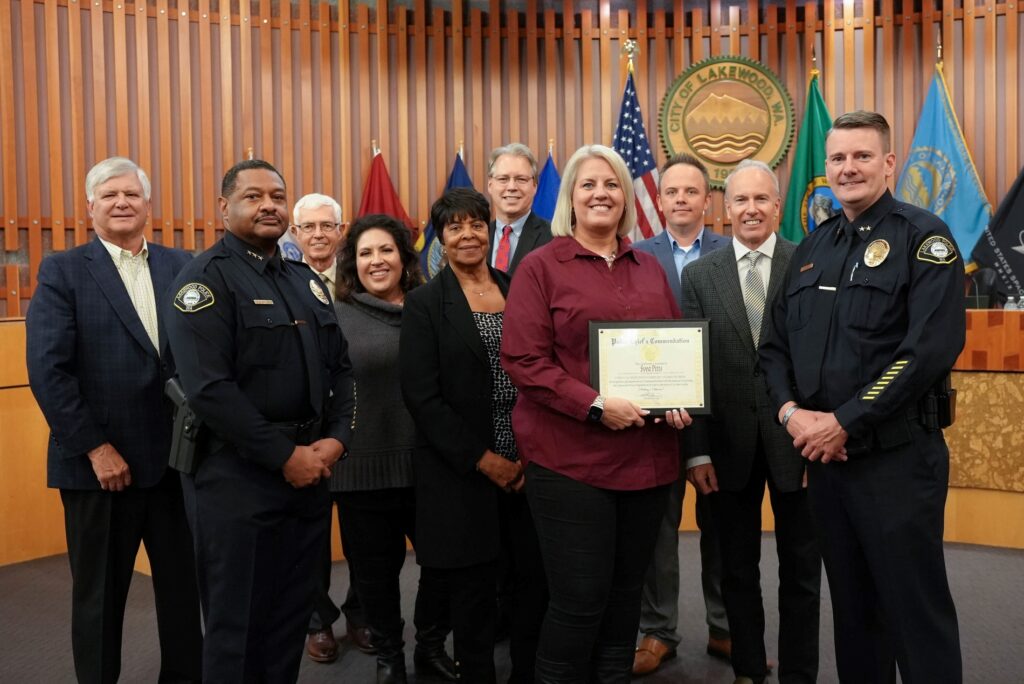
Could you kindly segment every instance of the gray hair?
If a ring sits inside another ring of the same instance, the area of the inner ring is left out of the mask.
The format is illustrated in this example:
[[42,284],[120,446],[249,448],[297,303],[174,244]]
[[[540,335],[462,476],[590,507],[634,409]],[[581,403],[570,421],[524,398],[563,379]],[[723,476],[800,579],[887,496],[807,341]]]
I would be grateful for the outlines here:
[[763,161],[751,159],[744,159],[738,163],[725,179],[725,195],[728,196],[730,182],[737,173],[747,169],[757,169],[763,171],[771,178],[776,196],[781,196],[779,181],[777,176],[773,170]]
[[322,207],[327,206],[332,208],[335,216],[335,222],[339,224],[342,220],[342,211],[340,206],[337,201],[330,197],[319,193],[310,193],[300,198],[293,207],[293,220],[297,225],[300,221],[299,218],[301,211],[308,209],[316,209]]
[[136,174],[142,186],[144,198],[148,201],[151,196],[151,185],[147,175],[136,163],[126,157],[111,157],[98,163],[91,168],[86,177],[85,184],[86,195],[89,202],[94,201],[96,190],[99,186],[114,178],[132,173]]
[[487,174],[490,178],[493,167],[500,156],[506,155],[525,158],[530,164],[533,177],[536,180],[538,173],[538,163],[531,149],[525,144],[518,142],[514,142],[506,145],[495,148],[491,153],[488,161]]
[[628,234],[637,224],[637,216],[632,178],[627,165],[620,155],[611,148],[595,144],[581,147],[574,153],[565,166],[551,223],[552,236],[572,236],[575,222],[572,204],[572,196],[580,166],[588,159],[599,158],[607,162],[617,177],[624,194],[625,207],[616,232],[620,237]]

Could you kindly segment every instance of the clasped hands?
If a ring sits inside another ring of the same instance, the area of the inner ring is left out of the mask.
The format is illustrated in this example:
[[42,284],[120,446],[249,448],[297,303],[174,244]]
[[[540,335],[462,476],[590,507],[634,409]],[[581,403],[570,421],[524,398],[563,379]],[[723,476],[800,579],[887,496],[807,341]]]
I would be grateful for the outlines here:
[[[613,430],[621,430],[631,426],[642,427],[645,423],[645,418],[650,412],[631,401],[618,397],[607,397],[605,401],[601,421],[604,426]],[[668,411],[664,417],[654,417],[654,423],[659,423],[663,421],[675,429],[680,430],[692,423],[692,419],[686,410],[681,408]]]
[[[798,408],[790,417],[785,429],[793,439],[794,447],[801,451],[801,455],[809,461],[820,461],[825,464],[834,461],[842,462],[848,460],[845,444],[849,434],[839,423],[834,414]],[[780,412],[780,417],[794,404],[790,402],[783,406]]]
[[506,492],[518,492],[523,488],[525,481],[523,468],[521,463],[508,460],[488,449],[476,464],[477,470],[483,474],[495,484]]
[[287,482],[297,489],[317,484],[321,478],[329,478],[331,474],[331,469],[344,453],[345,447],[339,440],[332,438],[323,438],[307,446],[296,445],[291,455],[281,469]]

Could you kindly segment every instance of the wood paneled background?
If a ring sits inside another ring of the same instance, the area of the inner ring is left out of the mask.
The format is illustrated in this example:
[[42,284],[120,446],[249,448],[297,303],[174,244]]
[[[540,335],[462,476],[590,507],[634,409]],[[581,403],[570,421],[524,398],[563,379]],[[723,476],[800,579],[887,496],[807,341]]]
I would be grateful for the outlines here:
[[[819,2],[557,0],[360,2],[161,0],[0,0],[0,224],[3,234],[0,317],[22,315],[32,294],[39,261],[49,251],[69,248],[89,238],[83,179],[90,165],[114,153],[133,157],[150,173],[154,188],[150,239],[196,251],[216,239],[216,191],[225,168],[250,153],[268,159],[284,172],[292,200],[309,191],[325,192],[340,199],[347,220],[355,214],[376,139],[409,215],[423,223],[461,144],[472,179],[482,188],[489,149],[514,139],[528,143],[542,159],[550,145],[559,165],[584,142],[610,143],[626,70],[620,47],[626,37],[641,43],[635,76],[649,136],[655,141],[659,101],[673,78],[696,60],[731,53],[761,60],[778,73],[791,93],[800,121],[812,54],[817,55],[825,98],[833,115],[855,108],[879,109],[892,121],[901,165],[934,68],[939,39],[957,112],[991,202],[997,203],[1015,178],[1023,156],[1021,13],[1019,0],[1001,3],[970,0],[827,0]],[[708,221],[715,230],[727,232],[719,193]],[[785,187],[789,158],[779,168]]]

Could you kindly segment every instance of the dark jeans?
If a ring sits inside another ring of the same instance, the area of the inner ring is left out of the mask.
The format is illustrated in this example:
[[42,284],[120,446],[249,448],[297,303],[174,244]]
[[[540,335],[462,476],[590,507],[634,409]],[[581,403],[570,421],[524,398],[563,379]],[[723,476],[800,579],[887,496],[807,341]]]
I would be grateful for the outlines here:
[[540,631],[548,603],[548,589],[535,528],[526,497],[523,493],[508,493],[499,498],[499,511],[502,540],[502,556],[504,575],[505,604],[509,617],[510,657],[512,668],[509,684],[531,684],[534,680],[535,660]]
[[536,526],[551,598],[537,649],[537,682],[629,682],[635,639],[639,623],[640,597],[646,570],[651,560],[659,524],[667,502],[667,485],[638,491],[606,490],[585,484],[531,463],[526,470],[526,491]]
[[496,590],[497,576],[496,562],[491,562],[460,568],[442,568],[421,566],[421,583],[428,582],[431,587],[437,587],[446,599],[453,634],[454,658],[457,663],[461,681],[476,684],[494,684],[496,677],[493,655],[497,615],[497,601]]
[[749,480],[740,491],[718,491],[709,496],[719,535],[722,564],[722,590],[730,625],[732,642],[731,660],[735,674],[761,682],[767,675],[764,635],[765,623],[759,568],[761,553],[761,506],[767,482],[775,523],[775,532],[779,569],[779,682],[792,684],[816,682],[818,671],[819,600],[821,565],[806,489],[785,493],[779,492],[770,477],[764,454],[755,457]]
[[[346,553],[367,623],[374,631],[387,639],[393,648],[402,648],[402,625],[399,576],[406,558],[406,537],[415,545],[415,500],[414,487],[342,493],[337,494],[339,522]],[[418,629],[447,625],[445,599],[440,586],[432,584],[429,574],[421,573],[415,608],[414,622]]]

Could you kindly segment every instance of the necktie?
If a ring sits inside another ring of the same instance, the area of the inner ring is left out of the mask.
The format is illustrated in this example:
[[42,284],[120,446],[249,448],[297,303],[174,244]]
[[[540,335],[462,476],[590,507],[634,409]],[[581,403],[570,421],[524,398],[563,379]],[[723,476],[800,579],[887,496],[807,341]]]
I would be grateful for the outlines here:
[[757,267],[758,262],[762,256],[761,252],[751,251],[745,257],[750,264],[744,282],[743,295],[754,346],[758,346],[766,298],[764,283]]
[[501,238],[498,245],[498,249],[495,261],[494,267],[499,270],[504,271],[508,271],[510,257],[511,245],[510,237],[512,230],[511,225],[506,225],[503,229]]
[[326,272],[318,273],[318,274],[322,281],[326,286],[329,293],[332,298],[335,296],[333,285],[331,279]]

